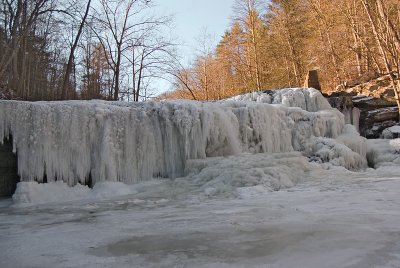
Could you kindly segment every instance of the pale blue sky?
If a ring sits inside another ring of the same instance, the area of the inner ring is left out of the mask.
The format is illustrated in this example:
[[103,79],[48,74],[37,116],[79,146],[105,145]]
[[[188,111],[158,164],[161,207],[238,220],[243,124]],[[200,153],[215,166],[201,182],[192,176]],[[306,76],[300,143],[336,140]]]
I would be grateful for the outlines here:
[[195,53],[194,49],[197,45],[196,39],[200,37],[206,28],[208,33],[215,36],[215,40],[217,43],[228,28],[230,23],[230,18],[232,14],[232,8],[234,0],[156,0],[155,3],[163,14],[174,14],[174,25],[173,34],[186,45],[180,48],[180,51],[183,57],[187,60],[191,59]]

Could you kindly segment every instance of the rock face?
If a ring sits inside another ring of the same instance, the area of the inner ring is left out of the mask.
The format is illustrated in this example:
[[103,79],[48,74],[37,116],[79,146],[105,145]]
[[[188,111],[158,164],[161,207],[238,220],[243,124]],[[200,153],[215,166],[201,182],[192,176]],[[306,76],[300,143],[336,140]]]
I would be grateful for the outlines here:
[[360,96],[360,95],[368,97],[373,97],[380,100],[388,102],[393,105],[396,105],[395,97],[392,85],[390,79],[389,75],[379,77],[369,81],[365,82],[362,79],[360,84],[355,84],[359,81],[353,81],[345,83],[341,85],[336,88],[336,92],[346,93],[355,96]]
[[[366,79],[371,77],[362,78],[342,84],[338,87],[336,92],[332,93],[328,98],[329,102],[333,107],[338,109],[345,115],[346,123],[351,123],[357,127],[358,124],[358,129],[361,135],[367,138],[379,138],[383,136],[383,131],[386,129],[396,125],[399,121],[399,112],[394,97],[394,92],[391,86],[390,77],[386,76],[376,78],[372,74],[373,79],[367,82]],[[353,114],[359,112],[359,122],[357,122],[357,115]],[[393,135],[387,134],[386,137],[397,136]]]
[[19,180],[17,173],[17,161],[16,157],[12,152],[12,143],[5,140],[4,144],[0,144],[0,197],[8,197],[12,195],[15,191],[16,185]]
[[[353,104],[358,106],[361,111],[360,120],[360,134],[368,138],[380,138],[383,130],[387,128],[395,125],[399,120],[399,112],[397,106],[380,106],[380,100],[365,98],[367,103],[358,100]],[[374,101],[377,105],[373,105]]]

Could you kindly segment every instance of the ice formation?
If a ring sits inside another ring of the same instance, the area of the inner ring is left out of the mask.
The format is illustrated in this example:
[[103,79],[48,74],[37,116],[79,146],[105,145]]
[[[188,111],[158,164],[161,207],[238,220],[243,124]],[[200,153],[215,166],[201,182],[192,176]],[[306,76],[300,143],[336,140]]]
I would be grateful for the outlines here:
[[[48,182],[62,180],[70,185],[94,183],[104,181],[116,181],[132,184],[154,177],[162,177],[175,178],[183,175],[187,160],[210,157],[235,155],[241,153],[274,153],[298,151],[309,152],[309,140],[318,137],[329,138],[343,146],[332,159],[338,158],[342,154],[358,156],[361,151],[353,152],[345,143],[334,140],[342,134],[345,125],[343,114],[332,108],[319,92],[313,89],[285,89],[266,93],[254,93],[216,102],[173,101],[165,102],[131,103],[96,101],[40,102],[0,101],[0,142],[12,135],[14,148],[18,156],[18,171],[23,181],[35,181],[42,182],[45,175]],[[363,162],[357,160],[349,166],[354,169],[364,167]],[[347,141],[358,135],[353,133]]]
[[186,182],[195,185],[194,189],[198,189],[208,196],[237,194],[237,190],[245,188],[250,189],[255,189],[271,191],[275,191],[294,186],[300,179],[305,177],[305,173],[311,169],[310,165],[306,158],[302,156],[300,152],[290,152],[286,153],[266,153],[252,154],[246,153],[238,155],[226,157],[209,158],[198,160],[189,160],[187,166],[184,178],[175,180],[180,185]]
[[311,160],[320,163],[328,163],[335,166],[342,166],[350,170],[358,170],[367,167],[367,162],[366,158],[367,150],[367,140],[359,135],[356,129],[353,125],[347,124],[344,128],[342,134],[335,139],[320,137],[313,137],[308,140],[305,153]]
[[400,138],[392,139],[393,140],[385,139],[368,140],[368,145],[367,158],[369,163],[371,167],[378,168],[384,166],[399,166],[400,162]]

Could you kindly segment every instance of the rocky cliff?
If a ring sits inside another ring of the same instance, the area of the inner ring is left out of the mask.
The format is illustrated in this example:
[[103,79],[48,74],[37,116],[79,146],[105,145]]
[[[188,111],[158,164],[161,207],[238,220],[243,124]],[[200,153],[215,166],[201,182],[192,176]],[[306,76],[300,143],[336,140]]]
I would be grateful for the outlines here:
[[[395,134],[389,135],[390,130],[385,130],[398,125],[399,119],[399,111],[394,98],[394,91],[391,85],[390,76],[381,76],[367,81],[361,80],[348,82],[338,86],[335,92],[328,95],[328,99],[332,106],[338,109],[344,113],[348,119],[351,114],[351,118],[346,120],[347,123],[351,123],[359,127],[360,134],[368,138],[378,138],[383,137],[388,138],[397,136]],[[359,113],[359,118],[353,114]]]

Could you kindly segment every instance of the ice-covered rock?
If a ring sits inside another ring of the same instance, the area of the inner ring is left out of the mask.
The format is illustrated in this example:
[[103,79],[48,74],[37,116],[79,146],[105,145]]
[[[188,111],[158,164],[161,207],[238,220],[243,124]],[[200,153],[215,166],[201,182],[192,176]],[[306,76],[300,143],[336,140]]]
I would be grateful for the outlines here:
[[[345,114],[346,122],[348,122],[353,118],[359,118],[359,130],[361,135],[370,139],[375,139],[382,136],[382,131],[386,128],[393,126],[393,122],[399,122],[399,117],[398,108],[395,100],[395,96],[391,80],[389,75],[380,76],[379,74],[371,73],[339,86],[335,92],[330,92],[329,96],[333,103],[337,100],[345,101],[345,107],[338,107],[336,104],[331,106],[337,108]],[[359,116],[353,114],[349,105],[353,106],[359,110]],[[355,126],[357,123],[356,119]]]
[[318,90],[311,88],[307,89],[301,88],[289,88],[285,89],[277,90],[259,91],[236,96],[228,99],[228,100],[245,101],[252,101],[271,104],[282,104],[288,107],[298,107],[302,109],[310,112],[314,112],[322,110],[328,110],[332,108],[328,101],[326,100]]
[[384,129],[382,133],[382,138],[387,139],[391,139],[400,138],[400,125],[394,125],[394,126]]
[[[339,111],[330,108],[329,104],[316,89],[286,89],[280,91],[241,96],[229,100],[217,102],[175,101],[167,102],[131,103],[96,101],[34,102],[0,101],[0,143],[6,137],[12,135],[14,152],[18,152],[18,171],[23,181],[35,181],[42,182],[45,175],[48,182],[55,181],[64,181],[70,186],[78,183],[93,184],[103,181],[118,181],[131,184],[154,177],[163,177],[174,178],[182,176],[188,159],[203,159],[207,157],[226,156],[247,152],[252,153],[276,153],[298,151],[306,152],[309,140],[318,137],[334,139],[341,135],[345,124],[343,116]],[[345,144],[341,145],[347,148],[339,151],[351,150]],[[255,99],[261,102],[246,101]]]

